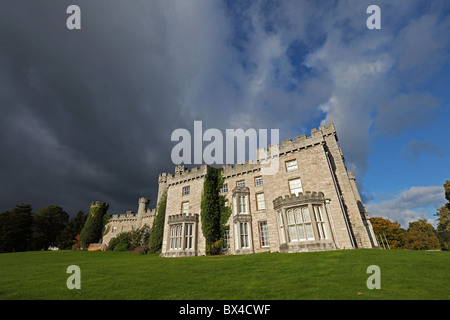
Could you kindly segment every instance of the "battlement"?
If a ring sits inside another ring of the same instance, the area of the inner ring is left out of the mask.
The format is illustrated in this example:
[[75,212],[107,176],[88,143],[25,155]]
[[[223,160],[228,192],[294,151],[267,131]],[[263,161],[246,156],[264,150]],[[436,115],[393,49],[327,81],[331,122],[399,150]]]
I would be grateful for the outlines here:
[[237,193],[243,193],[248,194],[250,193],[250,189],[248,187],[244,187],[236,186],[232,191],[232,193],[233,195]]
[[159,182],[168,183],[169,186],[200,178],[203,178],[207,173],[208,169],[208,165],[204,164],[199,167],[194,167],[190,169],[184,166],[179,166],[179,165],[175,167],[175,174],[171,174],[163,173],[159,175]]
[[307,191],[304,193],[300,193],[297,195],[287,195],[283,198],[281,196],[273,200],[273,204],[275,211],[281,207],[301,204],[310,203],[315,203],[322,204],[325,200],[323,192],[313,192]]
[[102,207],[106,209],[110,208],[109,207],[109,204],[103,202],[102,204],[100,201],[95,201],[91,203],[90,208],[102,208]]
[[[336,131],[334,125],[331,123],[326,126],[321,126],[317,129],[311,129],[311,136],[307,137],[304,133],[304,135],[297,136],[295,140],[289,139],[282,141],[280,145],[276,144],[270,145],[266,148],[257,148],[257,161],[251,161],[247,160],[244,164],[239,163],[234,165],[227,164],[222,166],[223,170],[222,174],[224,178],[228,178],[239,175],[256,171],[261,170],[260,160],[270,159],[270,158],[284,155],[302,149],[326,143],[323,138],[330,135],[335,135],[337,141]],[[204,164],[199,167],[194,167],[190,169],[182,165],[176,165],[174,174],[162,173],[159,176],[159,183],[168,183],[169,186],[204,177],[208,170],[208,165]],[[275,150],[274,154],[271,153]]]
[[278,146],[278,155],[282,155],[301,149],[324,143],[324,137],[331,135],[333,135],[337,138],[336,131],[333,123],[331,123],[326,126],[320,126],[318,129],[314,128],[311,130],[311,134],[308,138],[305,134],[297,136],[295,140],[289,139],[283,140],[280,145],[271,145],[267,148],[258,148],[257,153],[259,160],[267,159],[272,157],[272,149]]
[[222,166],[223,170],[221,175],[225,178],[229,178],[235,176],[261,170],[261,168],[259,162],[251,162],[247,160],[245,164],[227,165]]
[[198,214],[193,214],[179,213],[181,214],[169,215],[168,218],[168,223],[171,224],[186,222],[198,222],[199,216]]

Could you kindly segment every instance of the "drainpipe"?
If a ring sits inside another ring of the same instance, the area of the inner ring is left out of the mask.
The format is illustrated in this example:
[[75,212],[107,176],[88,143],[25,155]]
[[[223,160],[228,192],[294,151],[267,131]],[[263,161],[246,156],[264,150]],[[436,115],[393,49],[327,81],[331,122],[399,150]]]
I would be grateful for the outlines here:
[[338,187],[335,175],[332,169],[331,162],[329,156],[329,152],[325,151],[328,164],[331,175],[332,175],[333,181],[338,197],[342,212],[343,212],[345,224],[346,224],[347,230],[349,234],[352,246],[352,247],[356,248],[356,246],[354,238],[352,232],[351,232],[349,223],[346,210],[342,201],[342,197]]

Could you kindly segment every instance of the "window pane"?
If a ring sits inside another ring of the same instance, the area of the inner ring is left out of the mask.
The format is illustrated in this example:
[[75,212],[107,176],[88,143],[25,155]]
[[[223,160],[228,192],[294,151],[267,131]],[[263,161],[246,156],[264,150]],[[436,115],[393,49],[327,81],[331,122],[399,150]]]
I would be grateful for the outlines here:
[[239,213],[245,213],[246,211],[246,200],[245,196],[240,196],[238,197],[239,205]]
[[310,222],[311,222],[311,221],[308,208],[307,207],[303,207],[302,210],[303,220],[305,223]]
[[182,213],[188,214],[189,212],[189,202],[183,202],[182,205]]
[[296,227],[294,224],[293,226],[289,226],[288,228],[290,241],[292,242],[293,241],[298,241],[297,230],[296,232]]
[[287,213],[287,218],[289,226],[290,224],[294,224],[295,222],[293,212],[293,210],[288,210]]
[[248,247],[248,224],[244,222],[245,223],[240,223],[241,239],[241,247],[244,248]]
[[298,223],[302,223],[303,222],[300,212],[300,208],[299,210],[298,208],[294,210],[295,216],[295,221],[298,225]]
[[305,224],[306,231],[308,240],[312,240],[314,239],[314,235],[313,231],[312,226],[311,224]]
[[289,180],[290,193],[298,195],[299,192],[302,192],[302,187],[300,179],[292,179],[294,180]]
[[265,221],[259,223],[260,227],[261,243],[261,245],[262,247],[269,246],[269,242],[268,229],[267,222]]
[[286,169],[288,172],[293,171],[298,169],[297,162],[297,160],[290,160],[292,161],[287,161],[286,164]]
[[228,191],[228,186],[227,184],[223,184],[223,185],[220,190],[220,193],[227,193]]
[[297,229],[299,235],[299,239],[302,240],[306,240],[304,228],[304,225],[299,225],[298,224]]
[[257,209],[260,210],[265,209],[264,193],[260,193],[256,195],[257,199]]

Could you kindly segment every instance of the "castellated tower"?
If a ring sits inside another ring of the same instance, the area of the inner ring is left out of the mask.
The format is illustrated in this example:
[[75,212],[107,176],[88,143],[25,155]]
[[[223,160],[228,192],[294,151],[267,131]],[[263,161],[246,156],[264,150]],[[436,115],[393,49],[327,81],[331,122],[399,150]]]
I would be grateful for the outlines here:
[[147,211],[149,202],[150,202],[149,198],[142,197],[140,198],[139,199],[139,203],[137,217],[137,222],[136,227],[139,228],[141,227],[142,223],[142,219],[144,215]]
[[158,188],[158,192],[156,206],[157,206],[159,202],[161,197],[164,193],[165,192],[167,192],[168,185],[167,184],[168,178],[167,173],[161,173],[160,175],[159,173],[158,183],[159,187]]

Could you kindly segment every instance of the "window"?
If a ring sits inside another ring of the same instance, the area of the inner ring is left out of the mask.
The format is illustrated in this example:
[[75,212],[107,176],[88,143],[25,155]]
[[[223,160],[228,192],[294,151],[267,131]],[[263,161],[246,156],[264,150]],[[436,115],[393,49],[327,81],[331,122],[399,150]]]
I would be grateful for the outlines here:
[[115,233],[117,231],[117,227],[115,225],[112,229],[112,233]]
[[322,210],[320,206],[314,206],[313,208],[318,231],[319,235],[319,239],[327,239],[325,224],[323,219]]
[[286,171],[289,172],[293,171],[298,170],[297,160],[295,158],[294,160],[286,161]]
[[290,194],[294,194],[298,196],[299,193],[302,192],[302,187],[301,180],[299,178],[290,180],[289,181]]
[[229,248],[230,244],[230,242],[229,229],[225,229],[224,242],[224,243],[223,247],[225,248]]
[[181,249],[182,231],[182,225],[180,224],[176,224],[178,225],[172,225],[170,228],[170,236],[169,247],[171,250],[176,249]]
[[257,195],[256,193],[257,210],[261,210],[265,209],[264,193],[258,193]]
[[193,224],[189,223],[190,224],[185,224],[185,249],[192,249],[193,245]]
[[189,201],[184,201],[186,202],[182,202],[182,213],[184,214],[188,214],[189,212]]
[[237,212],[242,213],[246,213],[246,196],[242,195],[239,195],[238,198],[238,205],[239,211]]
[[240,188],[246,187],[245,186],[245,180],[240,180],[242,181],[237,181],[236,186]]
[[182,191],[183,196],[191,194],[190,193],[190,186],[185,186],[187,187],[183,187],[183,193]]
[[132,230],[136,230],[136,225],[132,225]]
[[122,226],[121,232],[124,232],[126,230],[126,226]]
[[220,190],[220,193],[227,193],[228,191],[228,186],[227,184],[223,184],[223,185]]
[[240,230],[241,244],[241,248],[247,248],[249,247],[248,232],[248,223],[246,222],[240,222]]
[[306,207],[291,209],[286,211],[287,222],[288,226],[288,231],[289,241],[292,242],[311,240],[314,240],[314,235],[311,221],[308,208]]
[[229,206],[229,202],[226,198],[226,200],[224,200],[224,206],[227,207]]
[[261,175],[260,177],[256,177],[255,180],[255,186],[262,186],[263,184],[263,180]]
[[267,221],[262,221],[264,222],[260,222],[259,225],[260,233],[261,247],[268,247],[269,245],[269,237]]

